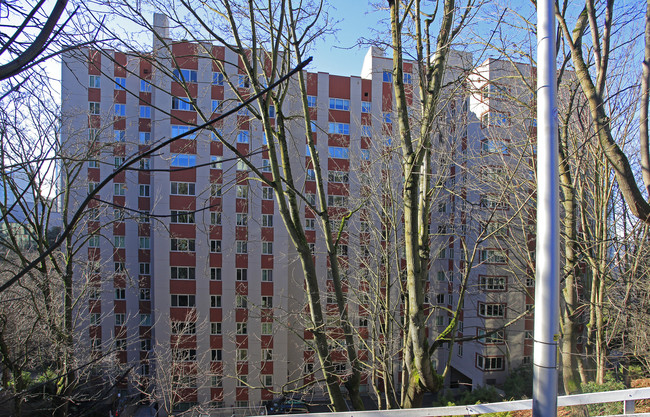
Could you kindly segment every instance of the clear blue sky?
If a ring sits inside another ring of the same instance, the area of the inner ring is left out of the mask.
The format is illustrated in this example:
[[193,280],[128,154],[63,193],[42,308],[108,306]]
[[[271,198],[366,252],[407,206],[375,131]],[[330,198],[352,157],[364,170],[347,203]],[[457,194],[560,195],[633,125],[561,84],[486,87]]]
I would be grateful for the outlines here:
[[[370,45],[356,46],[359,38],[375,39],[378,35],[376,31],[381,31],[385,26],[379,25],[379,21],[388,17],[388,11],[384,10],[377,11],[368,1],[354,0],[330,0],[327,4],[331,7],[329,16],[338,21],[335,27],[337,31],[335,35],[331,35],[324,39],[316,42],[316,49],[313,53],[314,61],[309,67],[309,71],[319,71],[339,75],[360,75],[364,57]],[[383,33],[384,38],[390,35]]]

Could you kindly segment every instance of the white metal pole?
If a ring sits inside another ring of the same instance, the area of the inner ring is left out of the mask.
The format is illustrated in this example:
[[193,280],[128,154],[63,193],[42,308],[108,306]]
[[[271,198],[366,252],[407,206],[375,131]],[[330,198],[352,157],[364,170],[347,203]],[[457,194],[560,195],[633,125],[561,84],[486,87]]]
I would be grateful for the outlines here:
[[535,305],[534,346],[533,417],[557,417],[557,400],[558,378],[557,362],[558,358],[559,300],[559,172],[556,75],[556,35],[554,11],[554,2],[550,0],[537,0],[537,7],[537,192],[536,277]]

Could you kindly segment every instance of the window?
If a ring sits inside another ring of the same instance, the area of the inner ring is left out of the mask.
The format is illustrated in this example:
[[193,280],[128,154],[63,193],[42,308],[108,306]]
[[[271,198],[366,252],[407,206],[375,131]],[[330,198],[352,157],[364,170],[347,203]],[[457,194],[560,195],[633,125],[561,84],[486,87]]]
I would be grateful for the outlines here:
[[273,281],[273,270],[269,269],[262,269],[261,274],[261,281],[264,282],[269,282]]
[[222,169],[222,156],[211,156],[211,161],[212,163],[211,168],[214,169]]
[[328,198],[328,206],[333,207],[347,207],[348,198],[347,196],[335,195],[329,195]]
[[262,296],[261,299],[261,308],[273,308],[273,297],[271,296]]
[[273,333],[273,323],[271,322],[265,322],[261,323],[261,334],[264,335],[272,335]]
[[140,80],[140,92],[152,92],[152,84],[145,80]]
[[123,77],[115,77],[115,81],[114,88],[116,90],[125,90],[126,84],[126,79]]
[[116,169],[120,168],[121,164],[122,166],[124,162],[124,157],[114,157],[114,168]]
[[308,107],[316,107],[317,103],[317,99],[316,96],[307,96],[307,103]]
[[271,172],[272,170],[271,164],[269,159],[262,159],[262,169],[261,167],[262,172]]
[[236,280],[239,281],[247,281],[247,269],[243,268],[237,268],[236,271]]
[[250,78],[247,76],[249,75],[239,75],[238,78],[238,87],[241,88],[249,88],[250,86]]
[[305,199],[307,203],[313,206],[316,204],[316,194],[312,193],[305,193]]
[[89,105],[89,113],[92,115],[99,115],[100,113],[100,103],[96,102],[90,102]]
[[148,288],[140,288],[139,293],[139,300],[146,301],[150,300],[151,298],[150,293],[150,289]]
[[197,83],[197,70],[181,69],[173,69],[173,76],[176,80],[178,82]]
[[142,197],[150,197],[150,185],[148,184],[140,184],[139,187],[139,196]]
[[89,87],[92,88],[100,88],[101,86],[101,76],[97,75],[90,75],[89,78]]
[[483,317],[492,318],[501,318],[505,317],[505,304],[493,303],[485,303],[479,302],[478,308],[478,312],[479,316]]
[[210,252],[213,253],[221,253],[222,249],[221,242],[221,240],[210,240]]
[[139,237],[139,249],[150,249],[150,237]]
[[262,227],[273,227],[273,215],[271,214],[263,214],[262,217]]
[[178,267],[172,266],[170,275],[171,279],[188,279],[195,280],[195,267]]
[[480,205],[485,208],[493,210],[506,210],[509,208],[509,204],[507,198],[499,199],[500,197],[488,194],[480,196]]
[[508,264],[508,259],[507,252],[503,250],[491,249],[484,249],[479,251],[480,262],[488,264]]
[[192,167],[196,165],[196,155],[184,154],[172,154],[171,159],[170,166],[175,167]]
[[148,211],[143,211],[139,214],[138,221],[140,223],[148,223],[150,222],[150,218],[149,216],[150,212]]
[[195,222],[195,213],[190,211],[183,211],[171,210],[171,223],[194,224]]
[[170,251],[189,252],[195,252],[195,239],[179,238],[170,238]]
[[[507,142],[508,141],[491,138],[486,138],[481,141],[481,153],[499,153],[505,155],[509,153]],[[501,175],[502,177],[503,173],[502,170],[499,170]]]
[[195,295],[185,294],[171,294],[171,307],[196,307],[195,299]]
[[125,236],[114,236],[114,247],[117,248],[125,248]]
[[[222,361],[222,350],[220,349],[211,349],[211,361],[218,362]],[[219,383],[221,382],[221,378],[219,375]]]
[[250,132],[247,130],[240,130],[237,135],[237,143],[249,143],[250,141]]
[[217,281],[221,281],[222,277],[222,272],[221,268],[212,267],[211,269],[210,267],[210,279],[213,280]]
[[[246,335],[247,333],[247,323],[245,322],[237,322],[236,325],[236,334],[239,335]],[[247,350],[246,353],[246,357],[243,358],[245,359],[239,359],[239,354],[238,356],[238,360],[246,360],[247,354]]]
[[343,183],[349,183],[349,177],[348,172],[338,171],[328,171],[328,181],[330,182]]
[[152,325],[151,314],[140,314],[140,326],[150,326]]
[[195,183],[175,182],[171,182],[171,195],[195,195]]
[[509,116],[507,114],[499,112],[489,112],[481,115],[481,123],[483,128],[490,126],[505,126],[510,124]]
[[349,110],[350,102],[349,100],[345,99],[330,98],[329,103],[329,109],[340,110]]
[[236,308],[241,308],[245,309],[248,308],[247,302],[248,300],[246,296],[244,295],[238,294],[236,295],[235,304]]
[[263,374],[265,375],[261,375],[263,386],[268,388],[273,386],[273,375],[269,374]]
[[221,299],[221,295],[210,295],[210,307],[213,308],[221,308],[222,306]]
[[139,132],[139,140],[140,144],[149,144],[151,140],[151,133],[149,132]]
[[126,138],[126,132],[123,130],[114,130],[114,141],[117,142],[125,142]]
[[329,128],[328,133],[332,134],[336,134],[349,135],[349,125],[348,123],[344,123],[330,122],[329,124]]
[[140,263],[139,265],[139,269],[140,275],[150,275],[150,263]]
[[196,322],[184,321],[171,321],[171,333],[178,335],[185,335],[196,334]]
[[247,213],[236,213],[236,225],[239,226],[247,226],[248,224],[248,217]]
[[96,234],[93,234],[92,236],[91,234],[88,240],[88,247],[93,248],[98,248],[100,245],[100,236]]
[[273,359],[273,354],[272,349],[264,348],[266,349],[262,349],[261,354],[261,360],[264,361],[272,361]]
[[177,362],[184,361],[196,361],[197,354],[195,349],[178,349],[174,348],[172,351],[172,359]]
[[393,123],[392,122],[392,114],[388,112],[385,112],[383,115],[383,122],[389,124]]
[[507,277],[503,276],[487,276],[479,275],[479,285],[481,290],[486,291],[505,291],[506,287]]
[[271,187],[263,186],[262,189],[262,199],[265,200],[273,200],[273,190]]
[[114,272],[117,273],[126,273],[126,267],[124,262],[114,262]]
[[189,98],[186,98],[172,97],[172,102],[171,106],[172,110],[194,111],[195,109],[191,102]]
[[526,287],[534,287],[535,279],[534,277],[528,276],[525,279],[525,283]]
[[127,344],[126,339],[116,339],[115,342],[115,350],[118,351],[125,351],[127,347]]
[[338,256],[348,256],[348,246],[343,244],[338,244],[336,250]]
[[210,224],[213,225],[221,225],[222,223],[222,213],[220,212],[210,212]]
[[267,255],[272,255],[273,253],[273,243],[271,242],[262,242],[262,254]]
[[94,286],[90,286],[92,287],[88,287],[88,298],[91,300],[96,300],[100,299],[101,291],[100,287]]
[[143,351],[150,351],[152,346],[151,339],[141,339],[140,342],[140,350]]
[[124,104],[114,104],[114,115],[120,117],[122,117],[126,115],[126,105]]
[[367,125],[362,125],[361,128],[361,136],[364,137],[372,137],[371,130],[371,126]]
[[501,344],[505,343],[505,331],[501,330],[495,331],[491,329],[478,329],[478,336],[482,336],[481,337],[478,342],[485,344]]
[[90,325],[94,326],[102,324],[101,323],[101,314],[99,313],[91,313],[90,318]]
[[476,363],[477,368],[488,371],[495,370],[503,370],[503,357],[489,357],[478,355]]
[[213,197],[221,197],[222,193],[222,184],[218,183],[211,183],[210,188],[210,196]]
[[224,86],[224,74],[220,72],[213,72],[212,83],[214,85]]
[[151,117],[151,107],[149,106],[140,105],[139,108],[139,117],[141,118],[150,119]]
[[315,219],[313,218],[306,218],[305,221],[305,230],[315,230]]
[[408,73],[403,73],[403,80],[404,84],[412,84],[412,74]]
[[371,113],[371,102],[363,101],[361,103],[361,112],[364,113]]
[[345,159],[349,159],[349,149],[345,147],[338,147],[330,146],[328,149],[329,157],[332,158]]
[[[192,128],[191,126],[185,125],[172,125],[171,128],[172,132],[171,133],[172,137],[180,136],[180,135],[188,133]],[[196,138],[196,132],[193,133],[185,136],[183,137],[186,139],[190,139],[192,140]]]
[[114,209],[113,213],[115,222],[116,221],[124,221],[125,219],[125,211],[124,209],[116,208],[118,209]]
[[125,323],[125,314],[123,313],[116,313],[114,317],[116,326],[123,326]]
[[383,71],[383,82],[393,83],[392,82],[392,72],[390,71]]
[[249,189],[247,185],[236,185],[235,190],[236,194],[236,198],[248,198],[248,191]]
[[309,181],[315,181],[316,177],[315,172],[313,169],[307,169],[306,172],[306,180]]
[[212,112],[215,113],[220,112],[222,109],[222,102],[219,100],[212,100],[211,103]]
[[92,160],[88,160],[88,168],[99,168],[99,161],[98,161],[94,159],[90,159]]
[[[249,360],[248,359],[248,349],[237,349],[236,355],[237,359],[237,361],[241,362]],[[242,323],[237,323],[238,325]],[[245,325],[247,323],[243,323]]]

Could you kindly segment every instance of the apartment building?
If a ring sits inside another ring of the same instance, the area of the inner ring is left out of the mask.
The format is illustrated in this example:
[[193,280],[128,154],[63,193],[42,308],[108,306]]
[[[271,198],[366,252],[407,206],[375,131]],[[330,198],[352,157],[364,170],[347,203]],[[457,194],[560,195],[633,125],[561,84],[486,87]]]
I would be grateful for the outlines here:
[[[248,167],[223,147],[222,140],[207,130],[172,142],[130,169],[116,175],[91,203],[79,233],[88,262],[81,262],[76,274],[84,301],[80,306],[80,345],[97,354],[115,350],[118,363],[135,365],[139,376],[123,389],[151,391],[150,380],[159,391],[172,386],[177,411],[199,403],[219,407],[249,407],[273,398],[273,393],[311,383],[318,368],[304,323],[305,301],[302,270],[270,188],[255,180]],[[516,154],[495,144],[494,137],[514,141],[523,135],[500,123],[497,103],[508,103],[492,92],[506,68],[501,61],[491,61],[473,69],[470,55],[458,53],[451,58],[449,80],[465,78],[449,91],[437,138],[446,148],[444,164],[437,158],[436,177],[445,181],[432,213],[432,261],[428,299],[433,313],[429,335],[433,337],[449,323],[447,309],[456,308],[465,262],[461,240],[477,247],[475,265],[471,268],[458,337],[491,333],[486,337],[439,350],[436,365],[441,373],[451,354],[449,383],[476,386],[502,383],[509,370],[530,360],[532,321],[528,316],[507,329],[489,333],[520,314],[531,301],[525,261],[514,262],[512,245],[523,240],[517,235],[497,232],[484,242],[481,233],[515,212],[484,178],[499,179]],[[148,150],[160,141],[184,133],[202,120],[185,98],[189,95],[210,115],[219,115],[238,101],[236,92],[245,95],[249,82],[234,53],[220,46],[208,46],[210,54],[199,53],[198,44],[170,41],[168,50],[156,39],[152,49],[170,68],[165,72],[153,67],[148,57],[113,51],[84,50],[82,56],[65,54],[62,75],[63,151],[88,154],[80,179],[73,184],[79,202],[129,157]],[[308,99],[318,152],[323,156],[328,203],[333,210],[343,211],[358,200],[370,175],[360,167],[369,165],[379,155],[391,154],[393,109],[392,60],[377,48],[369,49],[360,76],[340,76],[323,73],[307,73]],[[374,249],[368,245],[369,221],[354,221],[342,238],[338,253],[345,261],[351,314],[358,325],[359,339],[367,339],[375,318],[365,306],[371,293],[363,268],[381,261],[357,262],[356,256],[368,257],[377,248],[388,246],[384,232]],[[218,123],[219,133],[265,173],[269,164],[263,127],[246,109]],[[306,235],[314,251],[327,311],[335,313],[324,240],[313,212],[303,204]],[[291,163],[305,168],[298,180],[307,201],[315,198],[316,189],[307,146],[296,144]],[[333,360],[342,376],[348,371],[344,352],[334,349]],[[155,15],[155,26],[162,39],[169,39],[165,16]],[[415,86],[417,77],[412,63],[404,63],[405,83]],[[399,176],[386,167],[374,172],[399,186]],[[295,138],[305,138],[303,125],[291,124]],[[363,386],[367,391],[373,377],[370,369],[363,376]],[[360,344],[360,358],[369,357],[370,344]],[[299,102],[289,103],[284,113],[299,112]],[[417,88],[412,88],[407,99],[417,103]],[[393,297],[399,312],[399,293]],[[226,63],[222,68],[211,57]],[[392,359],[399,368],[399,354]]]

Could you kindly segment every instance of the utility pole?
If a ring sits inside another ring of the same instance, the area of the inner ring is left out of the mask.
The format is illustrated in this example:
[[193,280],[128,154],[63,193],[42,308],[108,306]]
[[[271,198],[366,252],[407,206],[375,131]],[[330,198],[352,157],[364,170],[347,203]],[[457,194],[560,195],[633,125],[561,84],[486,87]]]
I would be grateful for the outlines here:
[[554,11],[554,2],[550,0],[537,0],[537,176],[538,180],[537,192],[536,273],[534,343],[533,417],[557,417],[557,403],[558,373],[557,369],[559,316],[559,183],[558,129],[557,116],[556,33]]

